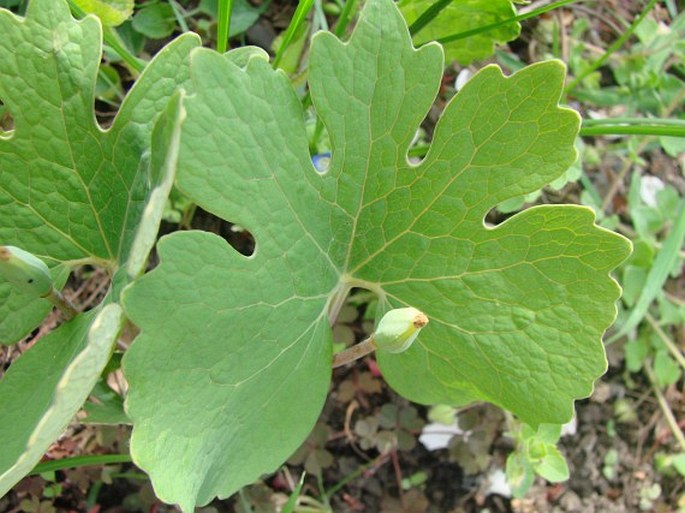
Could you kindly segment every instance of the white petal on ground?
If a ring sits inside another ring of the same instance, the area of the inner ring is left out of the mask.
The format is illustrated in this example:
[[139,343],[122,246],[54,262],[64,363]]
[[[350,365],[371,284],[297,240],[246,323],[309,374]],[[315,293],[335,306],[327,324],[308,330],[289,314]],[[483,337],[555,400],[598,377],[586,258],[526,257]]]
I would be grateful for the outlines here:
[[646,175],[641,178],[640,183],[640,196],[644,203],[651,207],[656,207],[657,203],[657,193],[662,190],[665,186],[664,182],[656,176]]
[[434,423],[428,424],[424,427],[418,440],[430,451],[443,449],[448,447],[449,442],[453,436],[464,433],[464,431],[459,428],[456,418],[452,425],[447,425],[440,423]]
[[485,491],[486,496],[493,494],[496,494],[507,498],[511,497],[511,490],[507,481],[505,471],[500,468],[492,468],[486,477],[487,483],[487,487]]

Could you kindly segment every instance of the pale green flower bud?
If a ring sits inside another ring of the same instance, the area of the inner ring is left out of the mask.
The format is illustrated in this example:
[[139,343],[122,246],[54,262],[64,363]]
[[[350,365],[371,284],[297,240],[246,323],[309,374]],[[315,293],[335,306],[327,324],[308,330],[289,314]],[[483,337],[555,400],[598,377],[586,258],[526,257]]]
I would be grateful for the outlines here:
[[44,297],[50,294],[53,289],[52,279],[47,266],[44,262],[35,256],[19,248],[11,246],[0,246],[0,276],[2,276],[19,290],[40,297]]
[[407,350],[417,337],[422,328],[428,323],[428,319],[426,315],[417,309],[412,307],[400,308],[391,310],[384,315],[380,321],[373,336],[374,342],[378,349],[393,353],[399,353]]

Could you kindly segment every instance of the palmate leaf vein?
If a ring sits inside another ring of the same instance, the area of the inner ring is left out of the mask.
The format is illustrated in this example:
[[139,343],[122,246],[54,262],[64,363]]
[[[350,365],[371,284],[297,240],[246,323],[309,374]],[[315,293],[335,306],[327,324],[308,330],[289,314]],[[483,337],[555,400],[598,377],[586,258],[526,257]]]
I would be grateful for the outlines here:
[[[501,382],[500,369],[481,348],[479,342],[475,336],[477,334],[484,334],[488,332],[475,332],[467,330],[455,323],[448,322],[438,317],[434,314],[431,314],[431,322],[435,322],[452,328],[464,334],[469,336],[484,359],[496,374],[501,386]],[[457,375],[464,376],[457,366],[453,363],[452,359],[448,359],[436,352],[427,344],[422,343],[420,336],[416,343],[423,347],[427,353],[432,355],[437,358],[448,363]],[[394,299],[398,304],[406,307],[410,306],[395,295],[386,292],[385,295]],[[494,333],[499,334],[504,333],[500,331]],[[492,299],[487,301],[495,302]],[[521,330],[511,330],[514,331],[523,331]]]
[[[348,244],[348,248],[344,262],[342,266],[342,273],[348,275],[354,274],[347,271],[351,259],[354,248],[354,242],[356,238],[358,226],[358,222],[361,213],[364,208],[364,197],[370,169],[375,141],[371,137],[371,133],[367,139],[371,142],[368,144],[363,174],[364,178],[361,181],[361,188],[357,196],[357,201],[356,212],[351,215],[353,224],[350,233],[350,238]],[[366,108],[367,119],[366,126],[370,132],[372,125],[372,121],[371,105]],[[372,97],[374,97],[378,86],[377,76],[375,77]],[[348,92],[349,98],[357,99],[352,93]],[[378,62],[380,56],[376,55],[377,64],[376,69],[379,69]],[[340,209],[347,212],[343,205],[339,205]],[[390,133],[379,134],[379,138]],[[338,178],[340,181],[341,174]]]
[[[3,188],[2,190],[8,197],[12,198],[16,204],[28,209],[47,226],[51,227],[56,232],[63,236],[65,240],[70,242],[85,254],[90,254],[90,251],[85,248],[70,235],[55,225],[48,219],[43,216],[39,211],[37,211],[33,205],[29,203],[24,203],[21,201],[8,190]],[[53,260],[55,258],[49,257]]]
[[[312,242],[319,251],[325,260],[327,260],[332,270],[339,278],[341,273],[337,265],[332,261],[328,252],[323,249],[312,233],[308,231],[300,216],[300,213],[294,207],[290,199],[286,193],[277,177],[272,170],[272,180],[277,186],[283,198],[287,203],[293,216],[302,230]],[[313,166],[310,171],[315,172]]]
[[[454,275],[439,275],[426,278],[419,278],[409,277],[397,280],[383,281],[382,285],[386,286],[400,284],[415,283],[432,283],[438,281],[444,281],[459,280],[469,276],[476,276],[508,270],[514,269],[523,265],[531,265],[535,268],[534,264],[547,261],[557,261],[562,256],[579,260],[585,255],[567,255],[561,250],[558,255],[547,257],[542,257],[532,260],[522,260],[508,265],[504,265],[491,268],[474,271],[467,271]],[[566,285],[564,282],[556,280],[554,277],[544,276],[548,280],[562,286]]]
[[[475,148],[471,156],[471,161],[465,164],[463,168],[454,173],[441,190],[435,194],[432,198],[419,213],[414,215],[413,220],[405,229],[386,241],[375,251],[371,253],[354,268],[348,273],[353,275],[378,256],[384,252],[393,243],[410,233],[414,233],[423,236],[420,232],[413,232],[413,228],[421,219],[426,213],[430,211],[446,192],[454,183],[458,179],[467,171],[481,167],[488,168],[493,166],[478,166],[473,164],[473,159],[477,154],[479,150],[488,143],[490,138]],[[423,162],[416,166],[400,169],[403,171],[416,170],[416,177],[405,187],[411,189],[416,182],[428,175],[438,159],[434,161],[430,160],[431,155],[430,150]],[[380,196],[368,203],[371,205],[377,201],[382,201],[397,189],[391,189],[385,194]],[[359,216],[359,211],[355,219],[355,228],[356,226],[356,220]],[[441,162],[450,163],[449,159]],[[488,137],[493,137],[495,132]],[[350,253],[352,248],[352,243],[350,247]]]
[[[297,370],[301,368],[303,362],[311,349],[321,341],[312,337],[310,337],[310,341],[306,344],[298,361],[293,370],[293,373],[297,373]],[[325,308],[313,323],[312,322],[302,334],[302,335],[297,338],[296,342],[290,345],[288,349],[295,347],[297,341],[303,338],[310,330],[315,329],[320,322],[323,322],[323,318],[325,317]],[[263,404],[264,408],[272,401],[276,394],[276,389],[274,389],[272,393]],[[278,357],[270,362],[267,367],[270,367],[287,352],[284,350],[279,353]]]
[[[316,319],[307,326],[298,337],[297,337],[289,344],[281,349],[274,357],[274,358],[264,365],[253,374],[237,382],[231,383],[221,383],[212,378],[211,372],[208,372],[209,379],[216,386],[228,388],[237,388],[251,381],[258,376],[264,373],[287,353],[299,344],[300,341],[309,333],[312,328],[315,328],[325,315],[326,311],[324,308]],[[260,331],[257,331],[252,338],[259,340]],[[301,363],[308,350],[304,350],[299,362]],[[253,305],[245,307],[239,310],[247,310],[252,309]],[[325,296],[307,298],[313,300],[328,296]],[[291,298],[280,303],[285,304],[293,299]],[[226,309],[222,311],[236,311],[239,309]],[[305,346],[309,348],[314,341],[313,340]]]
[[[103,229],[100,214],[95,207],[89,187],[87,186],[78,170],[73,151],[73,147],[71,139],[72,135],[66,122],[66,117],[63,109],[66,96],[62,87],[62,82],[57,79],[57,85],[60,91],[60,97],[61,101],[60,110],[62,113],[60,120],[64,134],[66,139],[67,147],[72,165],[71,169],[80,183],[87,198],[90,209],[97,224],[100,236],[106,248],[110,260],[115,256],[112,251],[109,240]],[[55,76],[59,76],[57,65],[58,58],[50,61],[55,69]],[[93,174],[95,178],[97,173]],[[85,253],[90,254],[90,252]]]

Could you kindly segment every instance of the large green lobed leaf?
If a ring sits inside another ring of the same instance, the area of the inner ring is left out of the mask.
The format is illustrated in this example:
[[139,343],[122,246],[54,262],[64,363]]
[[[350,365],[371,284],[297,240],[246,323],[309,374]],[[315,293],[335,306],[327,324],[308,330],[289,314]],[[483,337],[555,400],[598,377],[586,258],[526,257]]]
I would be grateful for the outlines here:
[[[196,36],[181,38],[162,51],[148,66],[129,93],[112,127],[104,132],[96,123],[93,111],[95,77],[100,59],[100,23],[93,17],[76,23],[63,0],[32,0],[24,20],[0,9],[0,98],[14,117],[15,129],[0,139],[0,241],[30,250],[52,264],[56,285],[62,286],[72,265],[87,263],[105,265],[112,274],[112,286],[106,300],[95,310],[79,315],[50,334],[15,361],[0,382],[0,495],[4,494],[36,464],[80,408],[106,365],[123,321],[121,307],[116,303],[119,291],[139,273],[155,239],[163,204],[174,177],[183,110],[175,90],[189,78],[189,51],[199,44]],[[7,283],[0,283],[0,343],[12,342],[40,323],[50,304],[11,290]]]
[[123,314],[120,305],[112,304],[79,316],[59,329],[46,336],[12,366],[3,378],[0,396],[0,438],[3,442],[0,454],[0,498],[40,461],[48,447],[64,430],[87,398],[107,362],[123,321]]
[[326,396],[330,371],[331,338],[328,315],[331,303],[355,285],[377,292],[383,309],[409,305],[422,309],[431,320],[409,353],[379,357],[389,383],[412,401],[457,403],[483,399],[507,408],[531,424],[569,420],[574,399],[587,396],[606,365],[600,336],[614,318],[619,289],[608,273],[630,252],[627,240],[594,226],[591,210],[578,206],[535,207],[494,228],[483,225],[485,213],[502,201],[537,189],[562,174],[574,161],[579,115],[558,106],[565,70],[559,61],[534,65],[508,78],[492,65],[473,77],[447,108],[436,129],[431,150],[419,166],[409,164],[405,152],[438,91],[443,63],[441,48],[433,43],[414,50],[403,18],[390,0],[367,2],[351,41],[345,45],[326,32],[314,36],[309,73],[313,103],[327,127],[334,150],[330,170],[320,175],[311,165],[300,103],[284,74],[272,70],[265,56],[196,50],[190,62],[195,94],[186,100],[187,117],[182,130],[177,185],[204,209],[247,228],[256,238],[256,251],[249,257],[241,256],[217,236],[195,231],[164,236],[159,245],[160,266],[124,291],[124,308],[142,332],[124,358],[123,367],[130,384],[126,410],[134,422],[132,452],[135,462],[150,473],[158,496],[189,511],[216,495],[226,496],[277,466],[302,442],[316,420]]
[[[164,204],[173,180],[183,111],[180,107],[180,95],[175,95],[153,130],[151,150],[151,184],[159,183],[151,192],[139,225],[130,258],[113,278],[113,285],[107,298],[95,309],[77,316],[42,339],[15,361],[0,382],[0,438],[3,442],[3,450],[0,456],[0,497],[4,494],[36,465],[50,445],[63,431],[83,404],[108,362],[123,322],[123,313],[120,306],[112,301],[122,287],[141,272],[147,255],[155,240]],[[116,419],[120,420],[126,416],[119,415]]]
[[[89,262],[112,268],[127,258],[150,186],[145,152],[149,150],[153,123],[177,87],[188,80],[188,53],[199,44],[198,36],[185,36],[174,41],[149,64],[127,96],[111,128],[105,131],[98,126],[93,111],[95,82],[101,55],[101,30],[98,20],[91,16],[78,23],[72,18],[65,0],[31,0],[25,20],[0,9],[0,98],[14,118],[14,130],[6,137],[0,137],[0,240],[3,244],[16,245],[41,257],[51,266]],[[0,306],[0,317],[7,319],[13,329],[4,331],[0,343],[13,343],[35,327],[48,310],[50,304],[32,305],[33,311],[23,307],[31,301],[19,294],[9,292],[9,285],[1,281],[0,297],[7,298]]]

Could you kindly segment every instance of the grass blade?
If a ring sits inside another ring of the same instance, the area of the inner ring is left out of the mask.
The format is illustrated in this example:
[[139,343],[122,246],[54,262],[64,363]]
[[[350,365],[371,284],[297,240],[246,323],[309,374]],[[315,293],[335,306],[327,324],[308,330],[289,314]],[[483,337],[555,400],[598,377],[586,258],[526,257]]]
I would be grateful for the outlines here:
[[219,0],[218,9],[218,18],[217,41],[217,51],[220,53],[226,53],[228,46],[229,31],[233,0]]
[[272,64],[274,69],[277,68],[286,50],[292,41],[292,40],[311,9],[313,5],[313,0],[300,0],[292,19],[288,27],[284,36],[283,41],[279,48]]
[[613,124],[590,126],[583,126],[580,131],[580,136],[620,135],[639,135],[660,136],[685,137],[685,127],[681,126],[677,126],[650,124],[645,123],[644,125],[621,125]]
[[413,36],[426,26],[444,9],[454,0],[438,0],[419,16],[412,24],[409,28],[410,34]]
[[444,44],[463,39],[479,34],[484,33],[509,24],[519,22],[539,15],[560,7],[576,2],[577,0],[561,0],[534,10],[527,13],[515,16],[511,18],[486,25],[480,27],[441,38],[436,40],[438,43]]
[[300,479],[298,484],[292,492],[287,502],[281,511],[281,513],[293,513],[295,507],[303,486],[306,474],[307,473],[303,472]]
[[107,464],[128,463],[132,461],[130,454],[103,454],[101,455],[94,455],[71,457],[41,463],[35,466],[29,475],[38,475],[42,473],[47,472],[89,466],[99,466]]
[[647,313],[649,307],[658,294],[680,255],[680,250],[685,239],[685,199],[681,199],[676,220],[670,233],[660,249],[648,274],[646,283],[640,295],[626,321],[617,332],[606,341],[608,345],[626,334],[640,323]]
[[580,84],[585,78],[599,68],[608,60],[610,56],[623,46],[623,45],[632,35],[637,27],[657,4],[658,0],[650,0],[639,15],[625,32],[606,50],[604,54],[595,61],[586,69],[572,80],[566,87],[565,92],[567,94]]
[[357,3],[357,0],[347,0],[338,19],[334,32],[337,37],[342,38],[350,21],[353,14],[354,9]]

